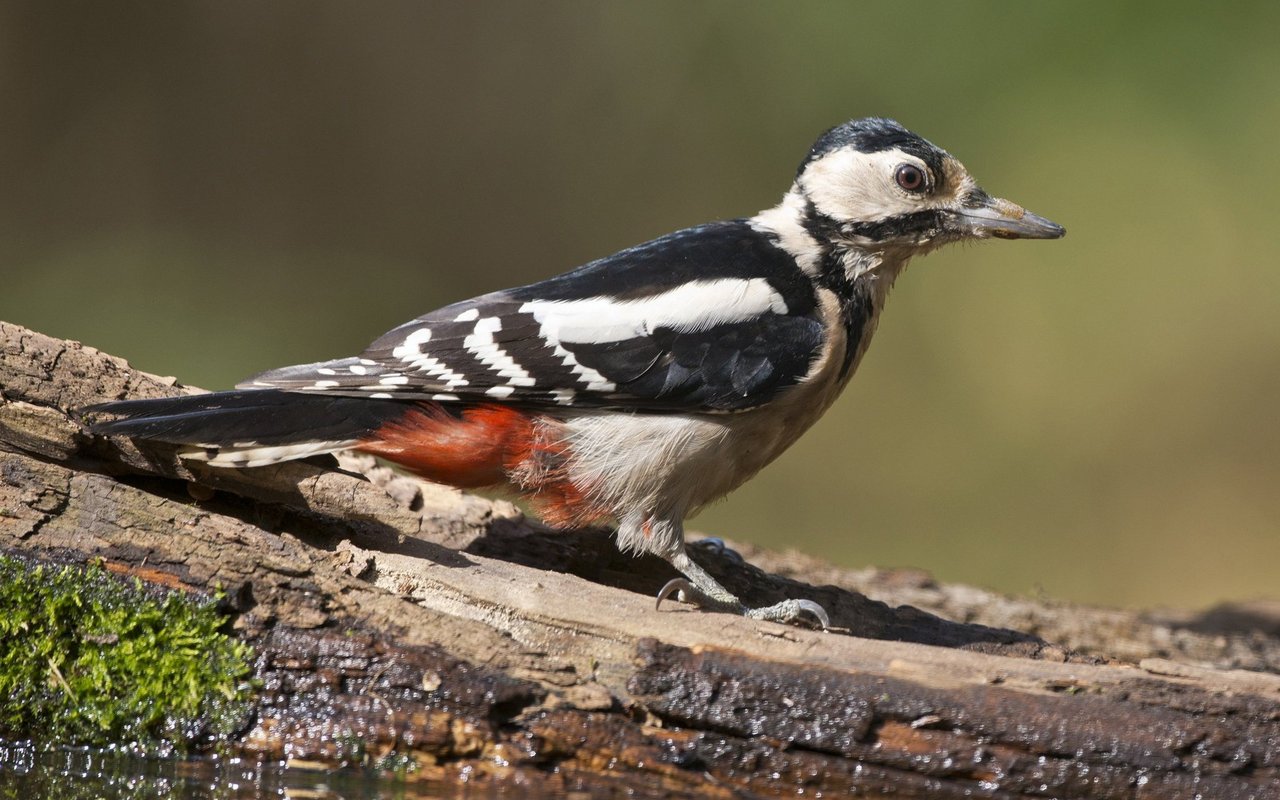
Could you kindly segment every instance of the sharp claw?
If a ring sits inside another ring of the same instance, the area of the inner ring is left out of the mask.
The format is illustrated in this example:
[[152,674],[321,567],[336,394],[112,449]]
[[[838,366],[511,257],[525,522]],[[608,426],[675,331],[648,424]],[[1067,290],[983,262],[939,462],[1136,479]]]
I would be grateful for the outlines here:
[[807,612],[817,619],[824,631],[829,629],[831,625],[829,616],[823,607],[815,602],[808,600],[800,599],[795,601],[799,611]]
[[[658,593],[655,606],[655,610],[660,609],[661,603],[666,599],[672,596],[688,592],[692,588],[690,583],[686,579],[680,578],[676,578],[667,582]],[[683,599],[677,596],[677,600]]]
[[787,624],[798,622],[804,614],[812,615],[825,631],[830,628],[830,619],[824,608],[811,600],[793,599],[780,602],[772,606],[752,609],[745,612],[748,617]]

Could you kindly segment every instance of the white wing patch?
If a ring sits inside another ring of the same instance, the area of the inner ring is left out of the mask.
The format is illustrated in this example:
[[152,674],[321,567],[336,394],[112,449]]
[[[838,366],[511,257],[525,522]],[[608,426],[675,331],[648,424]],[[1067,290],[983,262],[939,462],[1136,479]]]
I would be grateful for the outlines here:
[[425,327],[414,330],[406,337],[402,343],[393,349],[392,356],[409,362],[423,354],[422,346],[430,341],[432,333],[430,328]]
[[556,342],[553,348],[554,354],[561,359],[562,364],[570,369],[585,384],[588,391],[611,392],[616,390],[616,384],[610,381],[594,368],[579,363],[572,353]]
[[[787,303],[766,278],[715,278],[688,282],[653,295],[625,298],[604,295],[566,300],[521,300],[494,295],[487,305],[446,312],[410,323],[395,339],[376,343],[376,352],[389,354],[389,359],[344,359],[276,375],[268,373],[256,385],[323,391],[361,391],[373,398],[428,397],[439,402],[463,402],[484,397],[500,401],[521,400],[572,406],[586,399],[583,394],[613,394],[619,391],[618,377],[610,372],[608,352],[616,344],[651,337],[659,331],[688,334],[789,312]],[[591,358],[605,350],[599,365]]]
[[[625,300],[603,297],[564,301],[527,301],[519,308],[520,312],[531,314],[540,325],[539,333],[561,360],[591,392],[614,392],[617,385],[595,369],[580,363],[561,343],[602,344],[649,336],[657,327],[691,332],[752,318],[768,312],[785,315],[788,307],[780,294],[763,278],[725,279],[690,282],[663,293],[639,299]],[[573,391],[557,393],[552,396],[557,403],[567,405],[573,403]]]
[[[477,321],[473,333],[464,338],[464,347],[481,362],[498,373],[500,377],[506,378],[506,382],[509,387],[532,387],[536,385],[534,378],[509,355],[495,340],[493,334],[502,329],[501,319],[497,317],[485,317]],[[508,391],[502,398],[512,393]]]
[[[445,382],[447,388],[452,389],[467,385],[469,381],[460,373],[454,371],[440,360],[422,349],[432,338],[431,328],[423,327],[413,331],[406,336],[402,343],[393,348],[392,355],[406,364],[408,368],[418,371],[429,377],[436,377]],[[392,373],[380,378],[378,385],[362,387],[369,389],[383,389],[391,385],[408,385],[411,379],[399,373]],[[361,359],[362,363],[368,359]]]
[[454,371],[435,358],[426,357],[421,360],[419,369],[428,376],[437,376],[444,381],[446,388],[453,389],[470,384],[463,374]]
[[542,336],[550,343],[602,344],[647,336],[656,328],[668,328],[685,332],[696,332],[724,324],[747,320],[770,312],[784,316],[788,309],[783,297],[763,278],[725,279],[690,282],[660,294],[633,300],[621,300],[604,297],[564,301],[527,301],[519,310],[533,315],[540,324]]

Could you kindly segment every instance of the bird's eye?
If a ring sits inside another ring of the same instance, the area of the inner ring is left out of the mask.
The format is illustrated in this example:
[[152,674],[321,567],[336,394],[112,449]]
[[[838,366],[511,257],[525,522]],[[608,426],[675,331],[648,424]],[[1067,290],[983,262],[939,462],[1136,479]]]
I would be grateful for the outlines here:
[[925,174],[919,167],[909,164],[902,164],[895,170],[895,182],[903,189],[909,192],[920,192],[926,188],[927,183]]

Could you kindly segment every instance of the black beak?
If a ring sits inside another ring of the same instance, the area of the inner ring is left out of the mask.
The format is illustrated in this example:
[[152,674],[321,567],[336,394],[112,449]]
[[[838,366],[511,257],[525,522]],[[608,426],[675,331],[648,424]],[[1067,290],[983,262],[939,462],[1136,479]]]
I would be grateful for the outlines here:
[[1056,239],[1065,236],[1065,228],[1047,219],[1034,214],[1007,200],[987,197],[981,205],[959,210],[959,220],[962,227],[971,236],[978,238],[994,237],[1008,239]]

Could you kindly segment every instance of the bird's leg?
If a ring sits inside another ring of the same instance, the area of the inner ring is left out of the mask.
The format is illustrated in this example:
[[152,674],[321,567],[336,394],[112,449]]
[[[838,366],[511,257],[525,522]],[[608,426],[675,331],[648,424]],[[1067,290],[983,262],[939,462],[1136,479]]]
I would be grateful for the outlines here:
[[686,577],[670,580],[662,589],[657,596],[657,604],[670,597],[695,604],[704,609],[739,614],[750,618],[787,623],[797,622],[807,614],[816,619],[825,629],[831,626],[829,616],[820,605],[810,600],[796,599],[786,600],[771,606],[750,609],[688,556],[685,547],[681,546],[677,552],[665,559]]
[[787,623],[793,623],[808,615],[820,623],[824,629],[830,627],[830,620],[824,609],[813,601],[796,599],[783,601],[774,605],[750,609],[689,557],[684,539],[682,519],[675,513],[652,515],[631,514],[620,517],[617,533],[618,544],[623,550],[650,552],[660,556],[686,577],[670,580],[657,595],[657,606],[670,597],[694,604],[704,609],[742,615],[750,618]]
[[658,606],[665,599],[672,596],[681,601],[692,603],[706,609],[746,615],[747,609],[738,598],[726,589],[699,565],[690,558],[683,547],[677,554],[666,560],[686,577],[673,579],[664,585],[657,598]]

